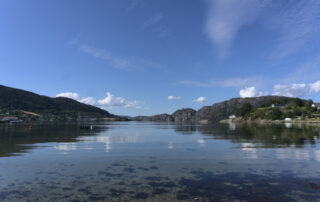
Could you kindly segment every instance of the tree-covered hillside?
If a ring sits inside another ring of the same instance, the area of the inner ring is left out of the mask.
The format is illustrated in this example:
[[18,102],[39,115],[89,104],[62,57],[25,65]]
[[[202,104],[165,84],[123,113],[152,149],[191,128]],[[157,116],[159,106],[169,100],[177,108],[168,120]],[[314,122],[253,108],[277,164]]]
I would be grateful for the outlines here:
[[253,120],[257,119],[270,120],[282,120],[287,118],[301,120],[320,120],[320,112],[318,104],[314,104],[312,100],[304,100],[297,98],[288,100],[286,99],[279,102],[273,102],[271,101],[258,108],[254,108],[248,103],[243,104],[236,112],[236,117],[242,117],[246,119],[250,119]]
[[[74,120],[81,116],[88,116],[94,118],[117,118],[117,116],[111,114],[105,110],[89,105],[81,103],[72,99],[60,97],[54,98],[49,97],[40,95],[30,92],[23,90],[7,87],[0,84],[0,113],[8,113],[16,115],[26,114],[25,112],[32,112],[27,115],[32,117],[32,113],[38,114],[42,119],[49,120],[62,120],[67,119]],[[33,118],[37,118],[36,116]]]

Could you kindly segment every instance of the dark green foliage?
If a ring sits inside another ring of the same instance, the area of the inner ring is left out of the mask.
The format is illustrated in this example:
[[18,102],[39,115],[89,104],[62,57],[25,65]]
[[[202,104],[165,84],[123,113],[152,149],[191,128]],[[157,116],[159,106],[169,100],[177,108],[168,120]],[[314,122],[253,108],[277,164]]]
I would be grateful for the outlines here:
[[289,111],[285,116],[286,119],[287,117],[290,118],[294,118],[295,115],[294,114],[292,111]]
[[261,105],[263,107],[269,107],[273,104],[278,105],[286,105],[290,106],[301,107],[305,105],[306,103],[306,101],[299,98],[295,98],[281,97],[276,97],[273,99],[271,99]]
[[307,110],[308,111],[312,111],[312,107],[313,101],[311,100],[307,100],[305,104],[305,106]]
[[63,120],[68,119],[76,119],[76,118],[80,112],[80,116],[103,117],[117,117],[104,110],[90,105],[84,104],[74,100],[67,98],[60,97],[56,98],[51,98],[46,96],[42,96],[34,93],[18,89],[8,87],[0,85],[0,108],[3,111],[14,111],[23,110],[32,112],[37,113],[43,116],[52,116],[59,117]]
[[293,114],[296,116],[301,116],[302,114],[302,112],[300,108],[294,108],[293,110]]
[[260,109],[256,109],[256,111],[255,109],[253,113],[252,111],[251,118],[254,119],[259,119],[257,118],[261,119],[264,119],[265,117],[265,110]]
[[303,100],[302,100],[299,98],[294,98],[292,101],[293,104],[298,107],[302,107],[304,104]]
[[278,120],[282,119],[282,113],[280,109],[276,107],[274,108],[272,108],[272,109],[268,115],[267,114],[268,119],[274,120]]
[[[238,110],[238,115],[243,114],[242,117],[253,119],[253,120],[257,119],[280,120],[287,118],[307,120],[313,119],[320,117],[320,111],[318,112],[316,107],[312,107],[313,101],[311,100],[303,100],[299,98],[277,97],[273,97],[260,105],[262,107],[254,107],[250,113],[245,113],[242,108]],[[277,106],[271,107],[273,103]]]
[[244,116],[249,114],[253,109],[252,105],[249,103],[244,103],[236,112],[236,116]]

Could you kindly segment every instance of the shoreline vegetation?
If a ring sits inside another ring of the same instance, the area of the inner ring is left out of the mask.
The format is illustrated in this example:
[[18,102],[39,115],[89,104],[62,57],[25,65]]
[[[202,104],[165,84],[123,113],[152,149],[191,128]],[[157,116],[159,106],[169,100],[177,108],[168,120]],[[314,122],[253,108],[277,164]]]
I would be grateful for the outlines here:
[[269,120],[257,119],[253,120],[240,118],[237,118],[233,119],[227,119],[221,120],[218,122],[223,123],[247,123],[252,124],[250,123],[261,124],[283,124],[287,123],[296,124],[320,124],[320,120]]
[[231,115],[228,119],[221,120],[220,123],[231,123],[229,122],[238,123],[256,123],[260,124],[267,123],[297,123],[320,124],[320,108],[319,104],[315,103],[311,100],[303,100],[298,98],[294,98],[294,99],[287,102],[275,103],[271,102],[267,103],[261,107],[255,108],[249,103],[244,104],[236,111],[235,115]]
[[85,104],[69,98],[61,97],[52,98],[47,96],[40,95],[27,91],[0,85],[0,122],[7,123],[51,123],[89,122],[94,121],[125,121],[129,119],[112,114],[105,110],[91,105]]
[[172,114],[160,114],[152,116],[139,116],[134,118],[135,121],[161,121],[166,122],[184,123],[207,124],[221,122],[241,122],[264,123],[320,123],[320,103],[315,103],[311,100],[306,100],[298,98],[285,97],[281,96],[259,96],[261,97],[243,98],[233,98],[229,100],[214,104],[210,106],[205,106],[196,111],[192,109],[182,109],[178,110]]
[[141,121],[172,122],[178,124],[208,124],[220,122],[225,122],[229,118],[234,122],[257,122],[266,123],[270,122],[279,123],[320,123],[320,103],[315,103],[311,100],[306,100],[297,98],[278,96],[264,96],[245,98],[234,98],[207,106],[204,106],[197,110],[189,108],[178,109],[173,114],[158,114],[151,116],[142,116],[130,117],[114,115],[105,110],[98,107],[82,103],[72,99],[61,97],[53,98],[36,94],[28,91],[12,88],[0,85],[0,122],[13,123],[65,123],[88,122],[113,121]]

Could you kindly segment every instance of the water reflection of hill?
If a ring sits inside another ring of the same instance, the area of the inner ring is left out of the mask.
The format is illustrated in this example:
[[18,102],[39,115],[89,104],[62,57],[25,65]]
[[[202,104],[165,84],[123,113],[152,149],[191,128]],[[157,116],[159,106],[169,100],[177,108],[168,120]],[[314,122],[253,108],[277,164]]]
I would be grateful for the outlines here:
[[206,136],[211,138],[218,139],[226,139],[236,143],[253,143],[250,145],[255,145],[258,147],[288,147],[293,145],[296,147],[302,147],[306,144],[309,144],[313,146],[319,141],[320,131],[320,127],[313,125],[293,125],[289,127],[284,125],[280,125],[270,124],[269,125],[245,124],[233,125],[235,124],[228,125],[216,124],[214,125],[206,125],[194,127],[177,127],[176,131],[184,134],[188,133],[192,133],[197,131]]
[[42,143],[48,143],[52,142],[59,143],[69,143],[81,141],[77,137],[84,136],[88,136],[93,135],[102,130],[104,131],[108,129],[106,126],[96,127],[94,131],[84,130],[80,130],[78,125],[35,125],[30,131],[28,126],[20,126],[0,125],[0,157],[13,156],[19,155],[25,153],[38,146],[35,144]]

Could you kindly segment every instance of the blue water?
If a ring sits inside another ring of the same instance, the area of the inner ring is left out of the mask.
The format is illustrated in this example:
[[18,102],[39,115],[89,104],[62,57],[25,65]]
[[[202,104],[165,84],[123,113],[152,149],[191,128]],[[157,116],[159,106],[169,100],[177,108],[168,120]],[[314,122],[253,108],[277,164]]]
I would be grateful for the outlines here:
[[0,201],[232,201],[236,200],[259,201],[320,201],[320,149],[319,142],[320,126],[294,125],[237,125],[220,124],[199,126],[141,122],[110,122],[106,123],[95,124],[93,130],[81,130],[78,125],[34,125],[30,131],[27,126],[0,125]]

